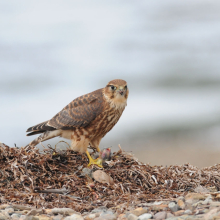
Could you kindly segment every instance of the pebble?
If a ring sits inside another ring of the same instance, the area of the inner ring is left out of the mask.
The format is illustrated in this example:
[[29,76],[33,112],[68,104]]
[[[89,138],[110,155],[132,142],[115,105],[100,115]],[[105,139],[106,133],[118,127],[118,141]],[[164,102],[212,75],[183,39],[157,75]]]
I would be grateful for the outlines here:
[[192,211],[188,209],[186,210],[185,210],[184,214],[186,214],[191,215],[192,213]]
[[185,209],[185,204],[183,200],[181,199],[179,199],[177,203],[180,209]]
[[138,220],[147,220],[152,218],[152,214],[147,213],[140,215],[138,218]]
[[117,216],[113,214],[105,214],[103,215],[99,215],[101,216],[94,219],[95,220],[116,220],[117,218]]
[[170,202],[168,206],[172,212],[177,212],[179,208],[177,204],[174,202]]
[[34,209],[30,210],[27,214],[27,216],[32,216],[30,215],[34,216],[38,214],[39,214],[39,215],[43,213],[43,210],[41,209]]
[[59,215],[61,214],[54,216],[53,215],[52,220],[61,220],[63,217],[63,215]]
[[108,210],[101,212],[100,215],[101,216],[108,215],[106,214],[113,215],[114,215],[114,212],[110,210]]
[[203,194],[197,193],[188,193],[185,197],[185,202],[190,203],[195,203],[199,201],[200,200],[205,200],[206,198],[207,197]]
[[19,219],[21,215],[19,214],[14,213],[14,214],[11,215],[11,219],[15,220]]
[[168,205],[166,204],[167,205],[161,204],[163,205],[153,205],[151,208],[151,210],[159,212],[160,211],[166,211],[168,209]]
[[119,215],[117,220],[127,220],[128,218],[127,219],[126,214],[121,214]]
[[84,220],[84,219],[81,215],[75,214],[72,215],[64,218],[64,220]]
[[168,212],[167,215],[167,219],[170,218],[174,217],[174,215],[173,214]]
[[149,210],[146,208],[138,208],[130,212],[133,214],[137,216],[139,216],[143,214],[148,212]]
[[67,215],[71,215],[76,214],[76,211],[70,208],[54,208],[50,210],[48,210],[47,214],[55,214],[53,215],[60,214],[66,216]]
[[8,217],[1,213],[0,214],[0,220],[4,220],[8,219]]
[[102,206],[96,208],[89,212],[84,212],[83,214],[77,213],[74,209],[68,208],[38,209],[31,207],[22,205],[18,205],[0,204],[0,220],[6,220],[10,219],[15,220],[144,220],[151,219],[160,220],[164,219],[171,220],[180,220],[184,219],[188,220],[207,219],[220,220],[220,196],[217,197],[216,195],[220,195],[220,193],[216,194],[188,193],[185,197],[181,196],[175,199],[148,203],[145,201],[132,204],[128,207],[123,204],[119,204],[115,207],[109,208]]
[[[96,218],[97,217],[99,217],[99,214],[97,213],[92,213],[94,214],[89,214],[84,217],[84,220],[92,220]],[[98,214],[98,215],[97,216],[97,214]]]
[[131,213],[131,214],[128,215],[128,220],[137,220],[139,218],[137,216]]
[[98,208],[92,210],[91,213],[102,213],[103,211],[107,211],[108,209],[104,206],[102,206]]
[[13,213],[14,213],[14,209],[12,208],[5,208],[5,210],[9,215]]
[[154,215],[154,219],[160,220],[165,219],[166,219],[167,215],[168,214],[164,211],[160,212],[159,212]]
[[183,210],[178,210],[180,211],[176,211],[174,214],[175,216],[179,216],[183,215],[185,211]]

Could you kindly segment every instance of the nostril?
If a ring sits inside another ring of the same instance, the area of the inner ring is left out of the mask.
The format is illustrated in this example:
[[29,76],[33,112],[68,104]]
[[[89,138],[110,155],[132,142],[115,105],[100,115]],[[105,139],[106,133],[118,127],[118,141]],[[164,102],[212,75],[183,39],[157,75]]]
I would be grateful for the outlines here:
[[122,95],[125,93],[123,92],[125,91],[121,90],[118,92]]

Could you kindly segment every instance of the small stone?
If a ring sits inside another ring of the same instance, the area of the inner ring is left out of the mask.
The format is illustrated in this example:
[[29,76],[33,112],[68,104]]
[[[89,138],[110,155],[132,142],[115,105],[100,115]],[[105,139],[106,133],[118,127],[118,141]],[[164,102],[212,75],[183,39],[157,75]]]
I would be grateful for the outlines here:
[[92,210],[91,213],[100,213],[108,211],[106,210],[108,209],[104,206],[102,206],[98,208]]
[[25,220],[39,220],[37,217],[37,219],[33,216],[25,216]]
[[179,196],[178,199],[177,197],[175,201],[178,202],[179,200],[183,200],[181,201],[185,202],[185,198],[183,196]]
[[174,216],[172,213],[168,212],[167,215],[167,220],[169,218],[173,218]]
[[[181,217],[169,217],[171,218],[166,218],[166,220],[183,220],[183,218]],[[192,220],[191,218],[190,220]]]
[[84,219],[81,215],[75,214],[72,215],[64,218],[64,220],[84,220]]
[[128,220],[137,220],[139,218],[137,216],[131,213],[131,214],[128,215]]
[[99,217],[95,214],[97,213],[94,213],[92,214],[87,215],[83,218],[86,220],[92,220],[97,217]]
[[175,212],[174,213],[175,216],[179,216],[183,215],[185,211],[184,210],[180,210]]
[[166,219],[167,215],[168,214],[164,211],[160,212],[159,212],[154,215],[154,219],[160,220],[165,219]]
[[[47,216],[45,215],[42,215],[38,216],[34,216],[33,215],[32,220],[49,220],[51,219]],[[26,219],[25,218],[25,220],[26,220]]]
[[44,213],[48,214],[52,214],[52,209],[44,209]]
[[137,220],[147,220],[152,218],[152,214],[146,213],[144,214],[140,216],[139,216]]
[[20,220],[26,220],[26,216],[25,215],[21,215],[19,219]]
[[[118,216],[118,220],[127,220],[128,218],[127,219],[126,214],[121,214]],[[86,220],[86,219],[85,218],[85,220]]]
[[[100,216],[107,215],[105,214],[114,215],[114,212],[109,209],[109,210],[104,211],[100,213]],[[98,217],[98,216],[97,215],[97,217]]]
[[5,208],[5,211],[9,214],[10,214],[14,213],[14,209],[12,208]]
[[61,220],[63,217],[63,215],[59,215],[61,214],[54,216],[53,215],[52,220]]
[[4,204],[0,205],[0,210],[2,210],[8,207],[12,207],[11,206],[7,204]]
[[27,216],[31,216],[31,215],[35,216],[35,215],[39,214],[39,215],[43,213],[43,210],[41,209],[34,209],[30,210],[27,214]]
[[180,209],[185,209],[185,202],[184,204],[183,200],[179,199],[177,203]]
[[152,204],[155,205],[160,205],[164,202],[162,201],[156,201]]
[[168,206],[172,212],[177,212],[179,208],[177,204],[174,202],[170,202]]
[[208,213],[205,214],[203,219],[212,219],[212,216],[216,214],[218,212],[218,208],[213,208],[215,209],[211,209]]
[[139,216],[143,214],[148,212],[149,210],[146,208],[138,208],[136,209],[131,211],[130,213],[135,214],[133,215]]
[[188,209],[186,210],[185,210],[184,214],[191,215],[192,213],[192,211]]
[[0,220],[4,220],[9,219],[9,217],[4,215],[5,214],[0,213]]
[[15,213],[11,215],[11,219],[14,220],[16,220],[20,219],[21,214],[17,214]]
[[210,202],[210,207],[220,207],[220,202]]
[[10,218],[10,217],[9,213],[5,210],[1,210],[1,213],[8,218]]
[[64,216],[76,214],[76,211],[70,208],[53,208],[52,210],[51,208],[51,213],[47,213],[50,214],[55,214],[53,215],[59,214],[64,215]]
[[105,214],[103,215],[99,215],[101,216],[94,219],[95,220],[116,220],[117,218],[117,216],[113,214]]
[[188,193],[185,197],[185,202],[190,203],[195,203],[199,201],[200,200],[205,200],[206,198],[206,196],[202,194],[198,193]]
[[166,211],[168,209],[168,205],[163,204],[161,205],[153,205],[151,208],[151,210],[158,212],[161,211]]
[[114,183],[114,182],[113,178],[104,172],[105,171],[100,170],[96,170],[96,171],[92,173],[93,178],[97,181],[97,182],[110,184],[110,185]]

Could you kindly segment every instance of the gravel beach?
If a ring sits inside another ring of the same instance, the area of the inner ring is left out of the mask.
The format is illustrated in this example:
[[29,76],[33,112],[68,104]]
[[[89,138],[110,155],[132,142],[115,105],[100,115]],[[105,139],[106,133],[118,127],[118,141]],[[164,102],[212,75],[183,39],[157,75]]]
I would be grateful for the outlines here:
[[0,154],[1,172],[0,191],[1,195],[0,206],[0,219],[55,220],[65,219],[106,220],[116,219],[125,220],[166,219],[220,219],[220,177],[219,173],[220,165],[200,169],[189,164],[185,164],[181,166],[151,166],[140,162],[130,154],[123,151],[120,148],[118,152],[113,153],[111,160],[104,163],[102,169],[95,166],[87,168],[88,161],[85,155],[68,150],[64,151],[57,151],[50,147],[42,152],[35,148],[27,151],[23,148],[11,148],[4,144],[0,144]]

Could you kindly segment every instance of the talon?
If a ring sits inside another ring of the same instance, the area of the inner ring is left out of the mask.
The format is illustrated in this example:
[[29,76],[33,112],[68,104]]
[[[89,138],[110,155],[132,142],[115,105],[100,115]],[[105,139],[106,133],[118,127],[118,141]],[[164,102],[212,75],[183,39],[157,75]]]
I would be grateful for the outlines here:
[[102,159],[101,158],[93,159],[90,155],[88,151],[86,151],[87,157],[88,155],[89,162],[88,166],[92,165],[93,164],[98,166],[102,168],[103,168],[102,163]]

